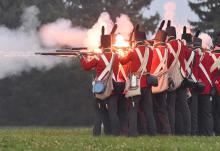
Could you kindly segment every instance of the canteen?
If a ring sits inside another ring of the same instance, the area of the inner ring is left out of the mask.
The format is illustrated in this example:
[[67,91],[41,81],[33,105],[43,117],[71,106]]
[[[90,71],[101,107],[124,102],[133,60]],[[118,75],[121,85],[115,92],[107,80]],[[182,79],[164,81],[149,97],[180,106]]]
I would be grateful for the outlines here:
[[130,87],[131,88],[136,88],[138,85],[138,79],[136,75],[132,75],[130,80],[131,80],[130,84],[131,82]]
[[95,81],[94,85],[93,86],[93,93],[98,94],[100,94],[104,92],[105,90],[105,85],[103,81]]

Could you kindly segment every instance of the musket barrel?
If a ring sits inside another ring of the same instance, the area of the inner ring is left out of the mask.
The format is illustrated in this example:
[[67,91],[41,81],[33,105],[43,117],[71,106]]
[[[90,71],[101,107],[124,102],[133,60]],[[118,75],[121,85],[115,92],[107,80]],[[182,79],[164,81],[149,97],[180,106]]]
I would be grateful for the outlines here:
[[97,53],[89,52],[83,52],[77,51],[79,52],[67,51],[62,51],[58,52],[37,52],[34,54],[38,55],[53,56],[70,56],[85,55],[97,55]]
[[67,47],[63,49],[76,50],[87,50],[89,48],[85,47]]

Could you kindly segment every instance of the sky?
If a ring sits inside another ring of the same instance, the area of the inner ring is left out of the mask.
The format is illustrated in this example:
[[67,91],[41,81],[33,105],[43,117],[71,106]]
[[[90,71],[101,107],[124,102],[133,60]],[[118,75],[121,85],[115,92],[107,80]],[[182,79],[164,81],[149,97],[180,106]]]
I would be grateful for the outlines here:
[[[155,13],[155,12],[159,12],[161,16],[161,18],[164,18],[164,15],[166,15],[165,18],[170,18],[166,16],[172,15],[171,16],[173,20],[174,19],[177,23],[182,25],[185,24],[187,25],[188,24],[188,20],[192,20],[194,21],[198,20],[198,18],[194,12],[192,11],[188,5],[188,0],[153,0],[153,1],[150,7],[150,10],[146,10],[144,11],[144,15],[148,16]],[[168,5],[167,6],[167,7],[164,6]],[[170,8],[170,9],[167,8],[171,7]],[[173,15],[175,16],[172,16]]]

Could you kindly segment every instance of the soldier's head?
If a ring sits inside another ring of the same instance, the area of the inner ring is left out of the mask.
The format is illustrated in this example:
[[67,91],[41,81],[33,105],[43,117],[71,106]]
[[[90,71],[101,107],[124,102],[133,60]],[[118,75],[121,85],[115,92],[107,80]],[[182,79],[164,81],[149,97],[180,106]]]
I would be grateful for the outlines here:
[[101,43],[101,46],[100,47],[104,49],[107,48],[111,48],[113,42],[115,37],[115,34],[114,34],[117,28],[117,24],[116,23],[113,27],[113,28],[110,34],[109,35],[105,35],[105,30],[104,26],[102,26],[101,35],[101,41],[100,39]]
[[145,41],[146,39],[146,33],[141,31],[135,31],[134,35],[135,41]]
[[135,43],[136,44],[141,44],[139,43],[143,44],[146,39],[146,33],[144,31],[140,31],[139,29],[139,25],[136,25],[135,29],[134,30],[133,40]]
[[101,48],[110,48],[111,46],[111,35],[102,35],[101,38]]
[[111,35],[105,35],[105,28],[106,27],[102,26],[101,37],[100,42],[101,40],[101,46],[99,47],[104,48],[110,48],[111,46]]
[[194,36],[192,40],[193,46],[194,47],[202,47],[202,40],[203,39],[199,38],[200,30],[197,30],[197,31]]
[[186,30],[186,26],[184,26],[183,29],[183,31],[181,39],[184,40],[185,40],[185,41],[187,45],[191,45],[192,43],[192,34],[191,33],[187,33]]
[[168,41],[174,39],[176,39],[176,28],[173,26],[171,26],[171,22],[169,19],[167,25],[166,30],[168,38]]
[[145,32],[139,31],[135,31],[134,36],[135,43],[136,45],[143,44],[144,44],[145,39],[146,41],[146,36]]
[[154,46],[155,44],[159,45],[157,44],[161,45],[165,45],[166,39],[167,39],[167,35],[166,31],[165,31],[162,29],[164,25],[165,21],[164,19],[161,23],[159,28],[155,36],[154,41]]

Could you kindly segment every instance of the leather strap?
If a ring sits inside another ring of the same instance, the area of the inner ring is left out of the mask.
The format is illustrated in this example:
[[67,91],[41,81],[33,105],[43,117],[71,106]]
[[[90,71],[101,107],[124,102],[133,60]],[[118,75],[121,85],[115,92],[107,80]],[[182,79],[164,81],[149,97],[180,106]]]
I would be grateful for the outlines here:
[[[106,66],[106,67],[102,72],[97,79],[98,81],[99,79],[99,81],[103,79],[106,74],[111,70],[113,62],[114,55],[113,53],[110,61],[109,63],[105,55],[103,54],[102,53],[101,57],[104,62]],[[113,79],[116,80],[114,74],[113,75]]]
[[205,68],[202,64],[201,62],[199,65],[199,66],[203,72],[206,77],[206,78],[209,82],[212,86],[212,82]]
[[185,62],[185,66],[188,73],[189,73],[189,77],[191,77],[194,82],[197,82],[197,80],[194,75],[192,70],[194,70],[190,68],[191,63],[192,64],[192,68],[194,68],[194,63],[195,65],[194,61],[195,63],[195,55],[196,57],[195,51],[192,51],[190,58],[189,57],[188,61]]
[[167,60],[168,52],[167,48],[165,48],[165,52],[164,56],[162,56],[161,51],[157,48],[155,49],[158,55],[160,62],[160,63],[157,67],[154,73],[158,73],[158,72],[166,67]]

